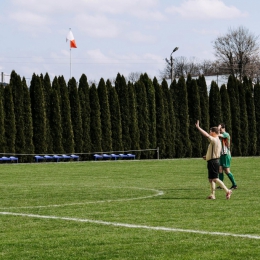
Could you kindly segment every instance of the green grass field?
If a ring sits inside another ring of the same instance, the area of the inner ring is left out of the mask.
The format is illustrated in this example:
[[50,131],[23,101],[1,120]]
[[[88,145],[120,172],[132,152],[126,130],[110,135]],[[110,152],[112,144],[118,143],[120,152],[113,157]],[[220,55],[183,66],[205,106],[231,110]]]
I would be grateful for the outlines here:
[[[232,170],[239,188],[234,191],[230,200],[226,200],[224,190],[216,190],[216,200],[207,200],[210,191],[207,176],[206,163],[201,159],[149,160],[55,163],[11,164],[1,164],[0,198],[0,259],[58,259],[62,260],[95,259],[153,259],[196,260],[203,259],[240,260],[260,259],[260,214],[259,195],[260,158],[232,158]],[[230,188],[231,184],[225,175],[224,183]]]

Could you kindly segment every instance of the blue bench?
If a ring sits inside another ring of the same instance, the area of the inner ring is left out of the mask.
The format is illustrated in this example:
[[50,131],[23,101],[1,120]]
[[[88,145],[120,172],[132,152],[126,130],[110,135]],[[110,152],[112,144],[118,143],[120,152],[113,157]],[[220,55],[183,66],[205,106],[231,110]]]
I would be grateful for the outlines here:
[[79,161],[79,156],[74,154],[71,154],[70,157],[75,160]]
[[13,156],[8,157],[4,156],[2,157],[0,157],[0,161],[10,161],[11,162],[16,161],[17,164],[18,162],[18,158]]
[[118,155],[113,153],[111,154],[94,154],[94,157],[95,161],[99,159],[112,159],[116,160],[121,158],[122,159],[135,159],[135,155],[130,153],[126,154],[118,154]]
[[38,162],[40,161],[38,160],[45,160],[45,158],[43,156],[37,155],[35,156],[34,157],[37,163]]
[[115,154],[111,154],[111,158],[114,158],[116,161],[120,156],[116,154]]
[[94,158],[96,162],[97,159],[103,159],[103,156],[98,154],[94,154]]
[[40,162],[41,160],[44,161],[54,161],[59,162],[61,158],[62,159],[71,159],[79,161],[79,157],[78,155],[70,154],[72,155],[68,155],[62,154],[64,155],[43,155],[45,156],[38,155],[34,156],[36,162]]

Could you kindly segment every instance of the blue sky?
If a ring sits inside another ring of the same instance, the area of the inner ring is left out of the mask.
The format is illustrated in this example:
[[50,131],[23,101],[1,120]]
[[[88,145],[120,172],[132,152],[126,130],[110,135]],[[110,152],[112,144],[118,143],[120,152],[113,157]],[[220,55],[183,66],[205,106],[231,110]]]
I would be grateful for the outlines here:
[[115,78],[118,72],[126,77],[132,72],[146,72],[151,78],[155,77],[159,78],[159,71],[165,67],[165,58],[169,58],[173,49],[178,46],[179,50],[174,53],[174,57],[195,58],[199,61],[206,59],[214,61],[213,41],[219,36],[227,33],[228,29],[243,26],[256,35],[259,35],[259,18],[260,2],[251,0],[244,1],[239,0],[123,0],[1,0],[0,7],[1,38],[0,45],[0,72],[5,72],[5,82],[10,81],[8,76],[13,69],[22,77],[28,78],[28,83],[33,73],[42,74],[48,73],[52,81],[55,76],[63,75],[67,81],[70,77],[70,48],[66,38],[70,27],[75,38],[78,49],[71,49],[71,76],[75,77],[77,81],[84,72],[89,80],[98,82],[102,77],[106,80]]

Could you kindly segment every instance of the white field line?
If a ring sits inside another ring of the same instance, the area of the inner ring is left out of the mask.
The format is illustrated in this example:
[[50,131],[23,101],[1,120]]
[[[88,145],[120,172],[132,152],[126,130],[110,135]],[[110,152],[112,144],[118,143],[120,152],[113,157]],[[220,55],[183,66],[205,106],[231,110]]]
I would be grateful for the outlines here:
[[34,218],[49,219],[61,220],[70,221],[81,222],[98,224],[103,225],[107,225],[112,226],[129,228],[144,229],[160,231],[177,232],[193,233],[198,234],[209,235],[228,236],[242,238],[256,239],[260,239],[260,236],[255,235],[243,234],[221,233],[223,232],[212,232],[196,230],[184,229],[180,229],[165,227],[157,227],[142,225],[129,224],[123,223],[111,222],[99,220],[83,219],[64,217],[52,216],[48,216],[32,214],[17,213],[7,212],[0,212],[1,215],[17,216]]
[[151,195],[138,197],[131,198],[115,199],[116,200],[108,199],[110,200],[91,201],[80,202],[61,204],[43,205],[36,206],[8,207],[0,207],[0,209],[24,209],[41,208],[60,207],[70,206],[77,205],[93,204],[102,203],[118,202],[127,201],[137,200],[146,199],[150,198],[164,195],[164,192],[159,190],[153,189],[142,188],[132,187],[114,187],[112,188],[127,189],[133,189],[146,190],[155,192],[156,193]]

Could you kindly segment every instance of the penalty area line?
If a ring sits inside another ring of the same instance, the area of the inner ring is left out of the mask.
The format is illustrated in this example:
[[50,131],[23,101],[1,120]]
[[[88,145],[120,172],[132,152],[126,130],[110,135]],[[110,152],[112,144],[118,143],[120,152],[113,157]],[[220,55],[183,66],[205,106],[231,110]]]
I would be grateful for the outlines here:
[[18,213],[8,212],[0,212],[0,215],[18,216],[34,218],[49,219],[61,220],[79,222],[91,223],[103,225],[121,227],[130,228],[143,229],[160,231],[175,232],[189,233],[200,234],[209,235],[228,236],[242,238],[256,239],[260,239],[260,236],[256,235],[242,234],[237,234],[218,232],[213,232],[196,230],[184,229],[173,228],[165,227],[158,227],[142,225],[139,225],[123,223],[111,222],[99,220],[83,219],[66,217],[50,216],[31,214]]

